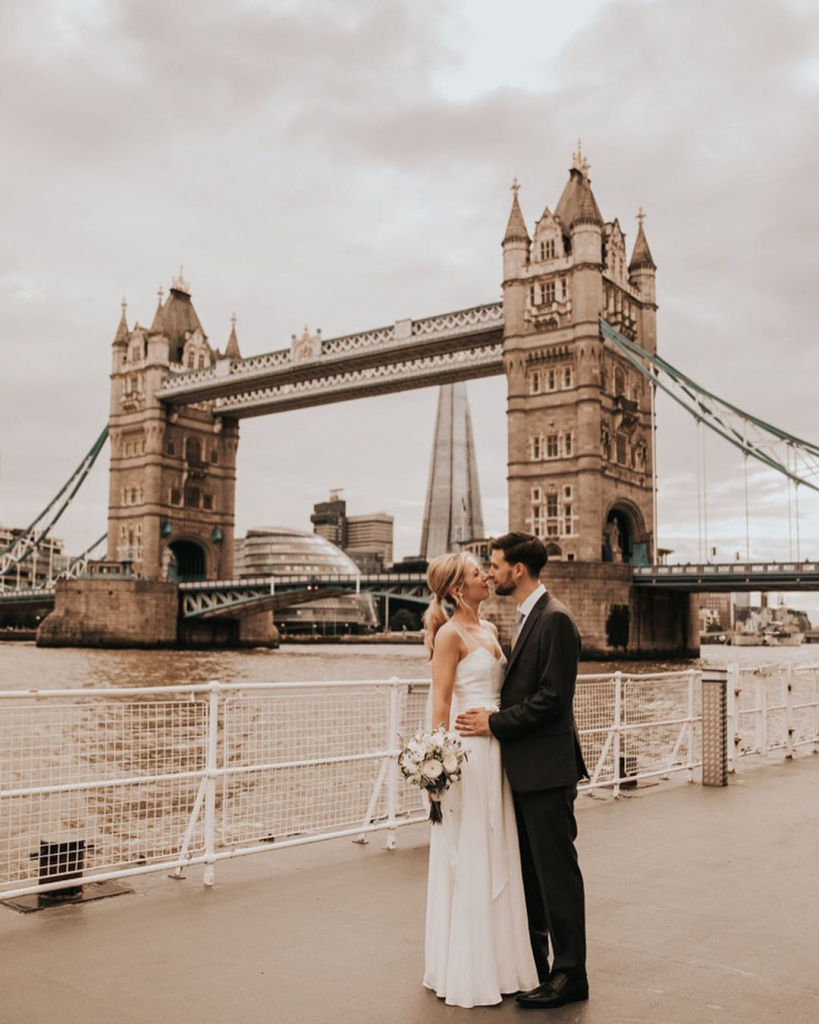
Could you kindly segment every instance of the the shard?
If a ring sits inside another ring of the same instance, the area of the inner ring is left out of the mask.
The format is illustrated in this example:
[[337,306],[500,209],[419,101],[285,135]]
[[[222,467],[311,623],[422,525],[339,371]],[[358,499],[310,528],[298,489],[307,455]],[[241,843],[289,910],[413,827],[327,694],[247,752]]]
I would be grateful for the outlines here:
[[466,383],[441,385],[421,542],[421,556],[428,561],[448,551],[460,550],[465,543],[483,538],[484,530],[474,444]]

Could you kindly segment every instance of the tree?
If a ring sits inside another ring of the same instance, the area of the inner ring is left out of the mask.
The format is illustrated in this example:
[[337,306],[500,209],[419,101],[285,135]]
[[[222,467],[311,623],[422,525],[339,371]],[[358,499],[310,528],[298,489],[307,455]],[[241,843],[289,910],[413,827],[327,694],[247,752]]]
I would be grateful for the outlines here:
[[410,631],[417,631],[421,625],[419,617],[414,613],[406,609],[398,609],[390,619],[390,629],[395,632],[399,632],[403,630]]

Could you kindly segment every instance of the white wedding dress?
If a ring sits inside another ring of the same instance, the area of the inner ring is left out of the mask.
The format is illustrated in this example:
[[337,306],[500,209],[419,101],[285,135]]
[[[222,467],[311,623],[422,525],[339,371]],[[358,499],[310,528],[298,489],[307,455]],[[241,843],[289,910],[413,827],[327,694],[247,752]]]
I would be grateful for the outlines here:
[[[443,823],[431,827],[426,919],[424,984],[450,1005],[469,1007],[501,1003],[501,996],[536,987],[538,979],[529,939],[512,791],[502,769],[500,743],[493,737],[463,737],[462,742],[469,754],[460,780],[442,795]],[[475,707],[498,708],[506,661],[458,630],[469,652],[457,665],[451,711],[451,725],[460,711]]]

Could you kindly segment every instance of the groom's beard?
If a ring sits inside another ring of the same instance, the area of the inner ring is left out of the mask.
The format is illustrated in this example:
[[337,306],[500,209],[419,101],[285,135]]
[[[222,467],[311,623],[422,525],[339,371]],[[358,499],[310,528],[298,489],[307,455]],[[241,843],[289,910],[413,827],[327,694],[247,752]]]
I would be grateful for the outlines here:
[[503,583],[496,580],[494,587],[496,595],[503,596],[508,596],[514,593],[515,589],[515,584],[511,582]]

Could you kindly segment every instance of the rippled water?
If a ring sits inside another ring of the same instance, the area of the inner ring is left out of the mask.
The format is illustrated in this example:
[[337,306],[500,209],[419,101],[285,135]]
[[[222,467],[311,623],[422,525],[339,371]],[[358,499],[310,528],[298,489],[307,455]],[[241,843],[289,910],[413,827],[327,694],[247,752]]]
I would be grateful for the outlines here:
[[325,681],[359,679],[430,678],[425,647],[419,645],[325,645],[285,646],[277,650],[225,651],[165,651],[65,649],[38,648],[32,643],[1,643],[0,648],[0,689],[54,688],[179,685],[204,683],[216,679],[223,683]]
[[[225,651],[161,651],[66,649],[42,649],[31,643],[0,643],[0,689],[57,688],[202,684],[214,679],[224,682],[285,682],[399,678],[406,679],[429,678],[430,672],[425,649],[422,645],[286,645],[277,650]],[[703,665],[819,664],[819,645],[802,645],[798,647],[726,647],[713,644],[702,648],[702,658],[697,661],[630,662],[584,662],[581,667],[582,674],[603,673],[618,669],[631,673],[670,671]]]

